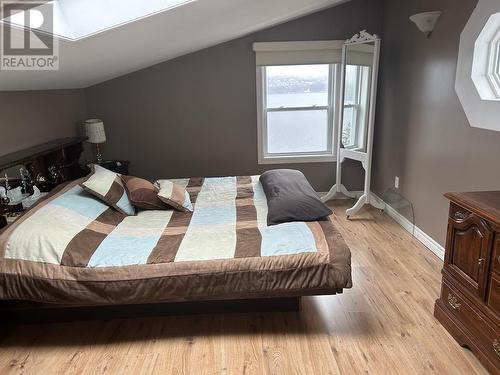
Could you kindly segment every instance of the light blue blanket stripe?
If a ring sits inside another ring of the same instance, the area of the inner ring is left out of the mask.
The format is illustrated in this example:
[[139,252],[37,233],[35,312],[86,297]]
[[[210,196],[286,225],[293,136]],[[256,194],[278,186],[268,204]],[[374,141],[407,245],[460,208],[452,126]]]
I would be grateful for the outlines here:
[[83,190],[80,186],[76,186],[50,202],[50,205],[63,207],[85,217],[95,219],[108,209],[110,207]]
[[152,250],[156,245],[162,235],[139,238],[137,237],[130,237],[110,234],[100,245],[91,258],[88,265],[90,267],[104,267],[125,266],[146,264],[149,256]]
[[185,197],[183,205],[184,209],[185,208],[191,212],[193,212],[193,206],[191,202],[189,193],[186,190],[185,193]]
[[125,191],[120,199],[116,204],[116,206],[125,212],[126,214],[131,215],[135,215],[136,211],[134,207],[130,201],[126,192]]
[[267,256],[290,255],[309,252],[315,252],[317,251],[315,238],[306,223],[300,222],[293,222],[291,223],[286,223],[273,226],[269,226],[260,228],[262,237],[261,256]]
[[[203,226],[211,226],[215,225],[236,223],[236,207],[234,201],[231,201],[229,205],[227,201],[208,201],[198,205],[195,209],[190,223],[190,227]],[[207,178],[204,183],[202,192],[206,191],[215,191],[224,189],[227,190],[235,189],[236,183],[236,177],[226,177],[224,178]],[[201,192],[197,200],[201,201],[202,193]],[[199,248],[203,248],[201,244]]]

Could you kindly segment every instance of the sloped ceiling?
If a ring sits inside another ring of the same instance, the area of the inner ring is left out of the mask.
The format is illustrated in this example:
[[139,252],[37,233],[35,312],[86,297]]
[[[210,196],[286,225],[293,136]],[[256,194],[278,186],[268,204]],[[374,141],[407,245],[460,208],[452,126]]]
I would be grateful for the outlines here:
[[[165,61],[217,44],[249,34],[256,31],[348,1],[349,0],[197,0],[178,7],[137,20],[76,41],[59,40],[59,71],[12,71],[0,70],[0,90],[23,90],[83,88]],[[21,30],[13,28],[11,32],[22,34]]]

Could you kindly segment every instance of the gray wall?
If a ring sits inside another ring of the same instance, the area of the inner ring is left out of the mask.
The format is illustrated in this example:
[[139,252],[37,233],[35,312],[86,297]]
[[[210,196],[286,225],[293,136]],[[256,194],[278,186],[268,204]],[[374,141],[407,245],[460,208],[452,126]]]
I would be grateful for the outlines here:
[[[455,73],[460,33],[475,5],[477,0],[387,0],[384,9],[384,1],[354,0],[349,3],[143,70],[85,89],[85,99],[81,90],[38,92],[0,92],[0,155],[58,137],[76,135],[76,121],[89,117],[104,118],[109,139],[105,149],[105,157],[131,159],[132,173],[148,177],[167,177],[251,174],[270,168],[283,166],[258,166],[257,161],[255,70],[252,42],[259,41],[345,39],[361,29],[383,34],[383,42],[380,89],[376,129],[373,179],[374,189],[379,191],[393,186],[396,174],[401,177],[401,193],[414,204],[417,225],[444,245],[448,202],[441,195],[447,191],[484,190],[500,189],[500,133],[470,127],[454,90]],[[334,164],[318,163],[286,166],[303,170],[318,190],[326,190],[334,181]],[[434,9],[444,10],[443,15],[432,38],[427,40],[408,19],[411,14]],[[359,188],[362,176],[358,165],[346,165],[346,183],[353,188]]]
[[[105,157],[131,159],[131,173],[147,177],[214,176],[244,174],[256,174],[266,169],[278,167],[289,167],[301,169],[317,189],[325,191],[334,183],[334,163],[320,163],[296,165],[259,166],[257,162],[257,133],[255,55],[252,50],[252,43],[256,41],[276,41],[346,39],[361,29],[367,29],[373,32],[381,33],[383,8],[377,0],[353,0],[352,2],[263,31],[136,72],[89,88],[85,90],[89,116],[104,119],[108,138],[104,152]],[[359,165],[347,164],[345,175],[347,184],[355,188],[363,186]]]
[[86,119],[86,108],[83,90],[51,90],[47,91],[16,91],[10,92],[0,91],[0,155],[6,154],[55,139],[77,135],[77,122]]
[[[380,190],[393,186],[396,174],[401,177],[401,193],[414,204],[417,226],[441,243],[445,242],[448,203],[442,194],[451,191],[500,190],[500,133],[470,127],[454,88],[460,34],[476,4],[476,0],[415,0],[411,1],[389,0],[387,6],[381,84],[379,98],[378,119],[375,132],[374,179],[375,189]],[[409,15],[428,10],[440,10],[444,12],[431,39],[427,40],[408,19]]]

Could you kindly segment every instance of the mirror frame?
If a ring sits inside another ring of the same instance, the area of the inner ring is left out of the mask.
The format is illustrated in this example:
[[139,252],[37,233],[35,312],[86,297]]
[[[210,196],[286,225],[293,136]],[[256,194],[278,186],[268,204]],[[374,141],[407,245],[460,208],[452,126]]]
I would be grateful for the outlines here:
[[[346,212],[348,218],[358,212],[365,204],[369,204],[381,210],[385,209],[385,204],[377,198],[371,192],[371,173],[373,146],[373,141],[376,109],[381,43],[381,39],[376,35],[363,30],[345,42],[342,51],[342,66],[340,90],[339,98],[337,103],[338,107],[337,161],[336,183],[322,199],[325,202],[341,195],[351,198],[358,199],[357,203],[350,209],[349,208]],[[342,138],[344,114],[344,109],[347,50],[348,46],[373,43],[374,47],[374,57],[372,67],[370,94],[370,106],[368,116],[366,138],[366,150],[362,151],[356,150],[346,149],[342,147]],[[342,164],[346,159],[356,160],[362,163],[365,174],[364,190],[362,196],[358,193],[348,191],[342,183]]]

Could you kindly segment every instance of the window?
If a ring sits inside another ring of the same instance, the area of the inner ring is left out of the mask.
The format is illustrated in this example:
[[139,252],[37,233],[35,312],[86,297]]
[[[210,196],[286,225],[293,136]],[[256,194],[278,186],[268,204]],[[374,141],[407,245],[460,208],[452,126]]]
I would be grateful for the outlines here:
[[500,41],[499,41],[496,47],[496,66],[495,73],[498,79],[500,80]]
[[336,74],[338,69],[336,64],[312,64],[310,65],[294,65],[264,66],[260,67],[260,98],[261,102],[260,119],[260,163],[267,163],[334,161],[334,144],[333,140],[335,111],[334,104]]
[[500,100],[500,13],[491,15],[478,37],[475,44],[472,68],[472,79],[481,99],[489,101],[496,101]]
[[499,27],[498,34],[491,47],[491,52],[492,59],[489,78],[490,79],[490,83],[492,87],[496,94],[497,98],[500,98],[500,25]]
[[[51,11],[53,18],[53,24],[48,22],[52,27],[46,30],[41,29],[46,32],[67,40],[76,41],[121,25],[131,22],[185,5],[196,0],[156,0],[152,1],[122,0],[77,0],[60,0],[54,1],[38,0],[33,4],[34,8],[32,12],[38,11],[43,18],[41,11],[48,4],[52,7]],[[4,21],[20,27],[24,27],[25,11],[6,17],[0,21]]]
[[350,149],[363,149],[366,137],[367,112],[368,104],[366,101],[369,97],[368,93],[370,77],[370,67],[355,65],[347,65],[346,69],[345,84],[344,112],[342,134],[342,143],[345,148]]
[[456,74],[455,89],[471,127],[500,131],[500,33],[500,1],[480,0],[477,5],[461,34]]

